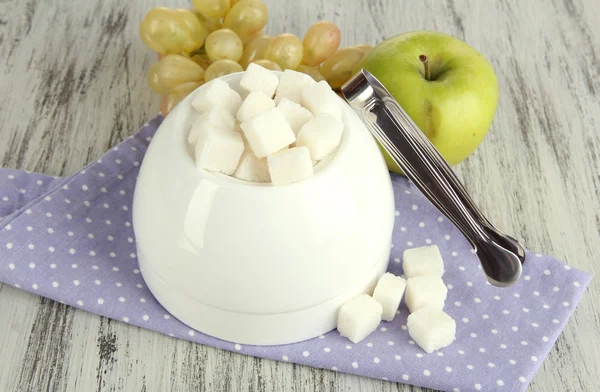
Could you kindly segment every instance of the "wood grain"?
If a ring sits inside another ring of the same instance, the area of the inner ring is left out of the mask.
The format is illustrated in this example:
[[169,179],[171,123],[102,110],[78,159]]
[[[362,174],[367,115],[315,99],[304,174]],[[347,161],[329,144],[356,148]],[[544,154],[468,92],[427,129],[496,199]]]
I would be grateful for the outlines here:
[[[291,32],[301,36],[310,24],[321,19],[333,20],[342,28],[343,44],[376,43],[399,32],[421,29],[439,30],[457,36],[481,51],[495,67],[500,85],[500,100],[494,124],[482,146],[458,169],[468,189],[484,211],[503,229],[523,239],[529,248],[553,255],[591,273],[599,274],[600,232],[600,29],[598,21],[600,2],[593,0],[404,1],[396,0],[267,0],[270,12],[269,33]],[[120,142],[158,112],[158,99],[146,85],[145,72],[156,58],[137,38],[138,23],[152,5],[189,6],[186,1],[72,1],[4,0],[0,2],[0,165],[65,176],[101,155],[107,148]],[[289,364],[258,359],[181,341],[100,317],[0,284],[0,391],[145,391],[166,390],[189,391],[405,391],[421,389]],[[530,391],[595,391],[600,370],[600,283],[593,281],[575,314],[531,384]]]

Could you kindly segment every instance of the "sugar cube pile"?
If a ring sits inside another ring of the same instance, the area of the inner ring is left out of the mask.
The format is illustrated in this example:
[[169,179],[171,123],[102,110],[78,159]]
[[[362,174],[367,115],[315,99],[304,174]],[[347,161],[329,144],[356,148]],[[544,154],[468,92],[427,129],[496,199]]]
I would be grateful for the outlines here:
[[341,101],[326,83],[316,82],[308,75],[291,70],[285,70],[280,78],[272,72],[252,62],[240,81],[241,95],[221,79],[214,79],[200,89],[190,104],[200,114],[191,126],[187,139],[194,149],[196,166],[201,169],[226,174],[242,180],[260,183],[270,183],[275,186],[287,185],[313,177],[313,166],[335,152],[342,139],[344,125],[341,119]]
[[[407,327],[409,335],[425,352],[430,353],[450,345],[455,340],[456,332],[456,322],[443,309],[447,294],[447,288],[442,279],[444,269],[442,257],[437,246],[432,246],[410,249],[404,252],[403,261],[404,275],[407,279],[388,273],[383,274],[379,279],[373,292],[372,297],[367,294],[362,294],[345,303],[342,307],[338,316],[338,330],[342,336],[348,337],[352,342],[357,343],[374,331],[381,320],[392,321],[396,314],[403,296],[410,314],[407,320]],[[376,302],[380,307],[375,306]]]

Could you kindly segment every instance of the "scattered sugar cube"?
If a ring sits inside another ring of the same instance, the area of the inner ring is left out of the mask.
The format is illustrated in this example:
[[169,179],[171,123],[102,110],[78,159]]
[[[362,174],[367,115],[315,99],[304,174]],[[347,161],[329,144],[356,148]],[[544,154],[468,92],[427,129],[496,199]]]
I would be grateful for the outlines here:
[[202,168],[206,170],[224,173],[231,176],[235,171],[241,156],[244,150],[244,145],[241,134],[233,131],[226,131],[213,128],[209,128],[200,134],[195,149],[196,164],[198,168]]
[[290,126],[285,119],[284,115],[276,108],[272,108],[242,123],[241,127],[247,140],[255,155],[259,158],[263,158],[291,144],[295,141],[295,136]]
[[201,132],[206,129],[211,128],[220,129],[230,131],[234,129],[234,118],[228,110],[219,106],[213,106],[209,108],[196,119],[192,125],[188,138],[189,144],[195,145]]
[[200,89],[192,101],[192,105],[197,111],[202,112],[213,106],[220,106],[228,110],[233,115],[235,115],[239,109],[242,103],[241,96],[234,90],[230,87],[228,83],[220,79],[214,79],[204,85],[202,89]]
[[382,307],[379,303],[367,294],[361,294],[346,302],[339,311],[337,327],[339,334],[348,338],[354,343],[358,343],[375,330],[381,321]]
[[306,147],[295,147],[293,148],[287,148],[280,151],[267,157],[267,163],[271,181],[275,185],[284,185],[300,181],[313,176],[313,167],[309,152]]
[[328,113],[320,113],[313,119],[304,124],[298,134],[296,145],[308,147],[312,160],[320,160],[324,158],[336,148],[340,142],[343,130],[343,123]]
[[237,121],[241,123],[250,119],[265,111],[275,107],[274,101],[268,96],[261,91],[253,91],[246,97],[237,113],[236,117]]
[[296,137],[302,126],[309,121],[314,118],[311,112],[297,103],[292,101],[287,98],[282,98],[278,104],[277,107],[283,114],[287,121],[290,125]]
[[418,276],[435,276],[442,277],[444,270],[443,260],[437,245],[428,246],[410,249],[405,250],[403,254],[403,266],[404,274],[407,279]]
[[406,280],[401,277],[389,273],[385,273],[379,279],[373,294],[373,298],[381,304],[383,309],[382,319],[386,321],[392,321],[395,315],[400,303],[406,287]]
[[425,352],[430,353],[451,344],[455,340],[456,328],[456,322],[447,314],[440,309],[432,308],[422,308],[409,315],[407,321],[407,328],[410,336]]
[[425,307],[432,307],[440,309],[443,309],[445,300],[447,295],[447,288],[440,277],[432,276],[416,276],[418,277],[408,278],[405,295],[405,302],[410,312],[414,312]]
[[236,178],[248,181],[266,183],[270,182],[270,176],[267,164],[267,158],[257,158],[250,149],[246,149],[241,157],[237,168],[234,174]]
[[248,92],[261,91],[270,98],[274,95],[279,83],[279,78],[271,71],[254,63],[250,63],[247,68],[246,72],[240,82],[241,88]]
[[336,119],[341,120],[341,108],[342,110],[340,99],[333,91],[326,81],[321,81],[305,88],[302,92],[301,104],[316,116],[321,113],[328,113],[335,117]]
[[296,103],[301,103],[302,93],[306,87],[316,84],[313,78],[303,73],[287,69],[283,73],[277,87],[275,98],[275,102],[279,103],[284,97]]

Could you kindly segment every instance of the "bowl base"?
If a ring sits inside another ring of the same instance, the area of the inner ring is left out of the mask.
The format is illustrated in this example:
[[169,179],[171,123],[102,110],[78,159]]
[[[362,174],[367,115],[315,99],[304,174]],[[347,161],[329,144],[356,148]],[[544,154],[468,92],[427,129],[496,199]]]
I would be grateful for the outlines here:
[[379,278],[388,267],[391,243],[386,249],[363,279],[346,292],[315,306],[291,312],[266,314],[234,312],[213,307],[189,297],[177,290],[158,275],[139,248],[137,250],[140,270],[149,289],[162,306],[181,322],[202,333],[224,340],[247,345],[276,345],[293,343],[313,338],[335,329],[337,324],[337,312],[346,301],[357,295],[364,293],[371,294]]

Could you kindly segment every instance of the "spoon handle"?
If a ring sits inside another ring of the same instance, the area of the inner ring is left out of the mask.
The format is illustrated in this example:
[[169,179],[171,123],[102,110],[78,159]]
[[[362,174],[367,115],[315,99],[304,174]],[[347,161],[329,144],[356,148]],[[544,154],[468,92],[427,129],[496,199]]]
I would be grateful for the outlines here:
[[370,131],[404,172],[422,192],[461,232],[470,243],[477,254],[489,281],[496,286],[508,286],[518,280],[525,257],[524,249],[516,240],[508,236],[493,226],[477,207],[462,184],[438,151],[392,96],[376,78],[366,70],[361,70],[342,87],[342,95],[354,109]]

